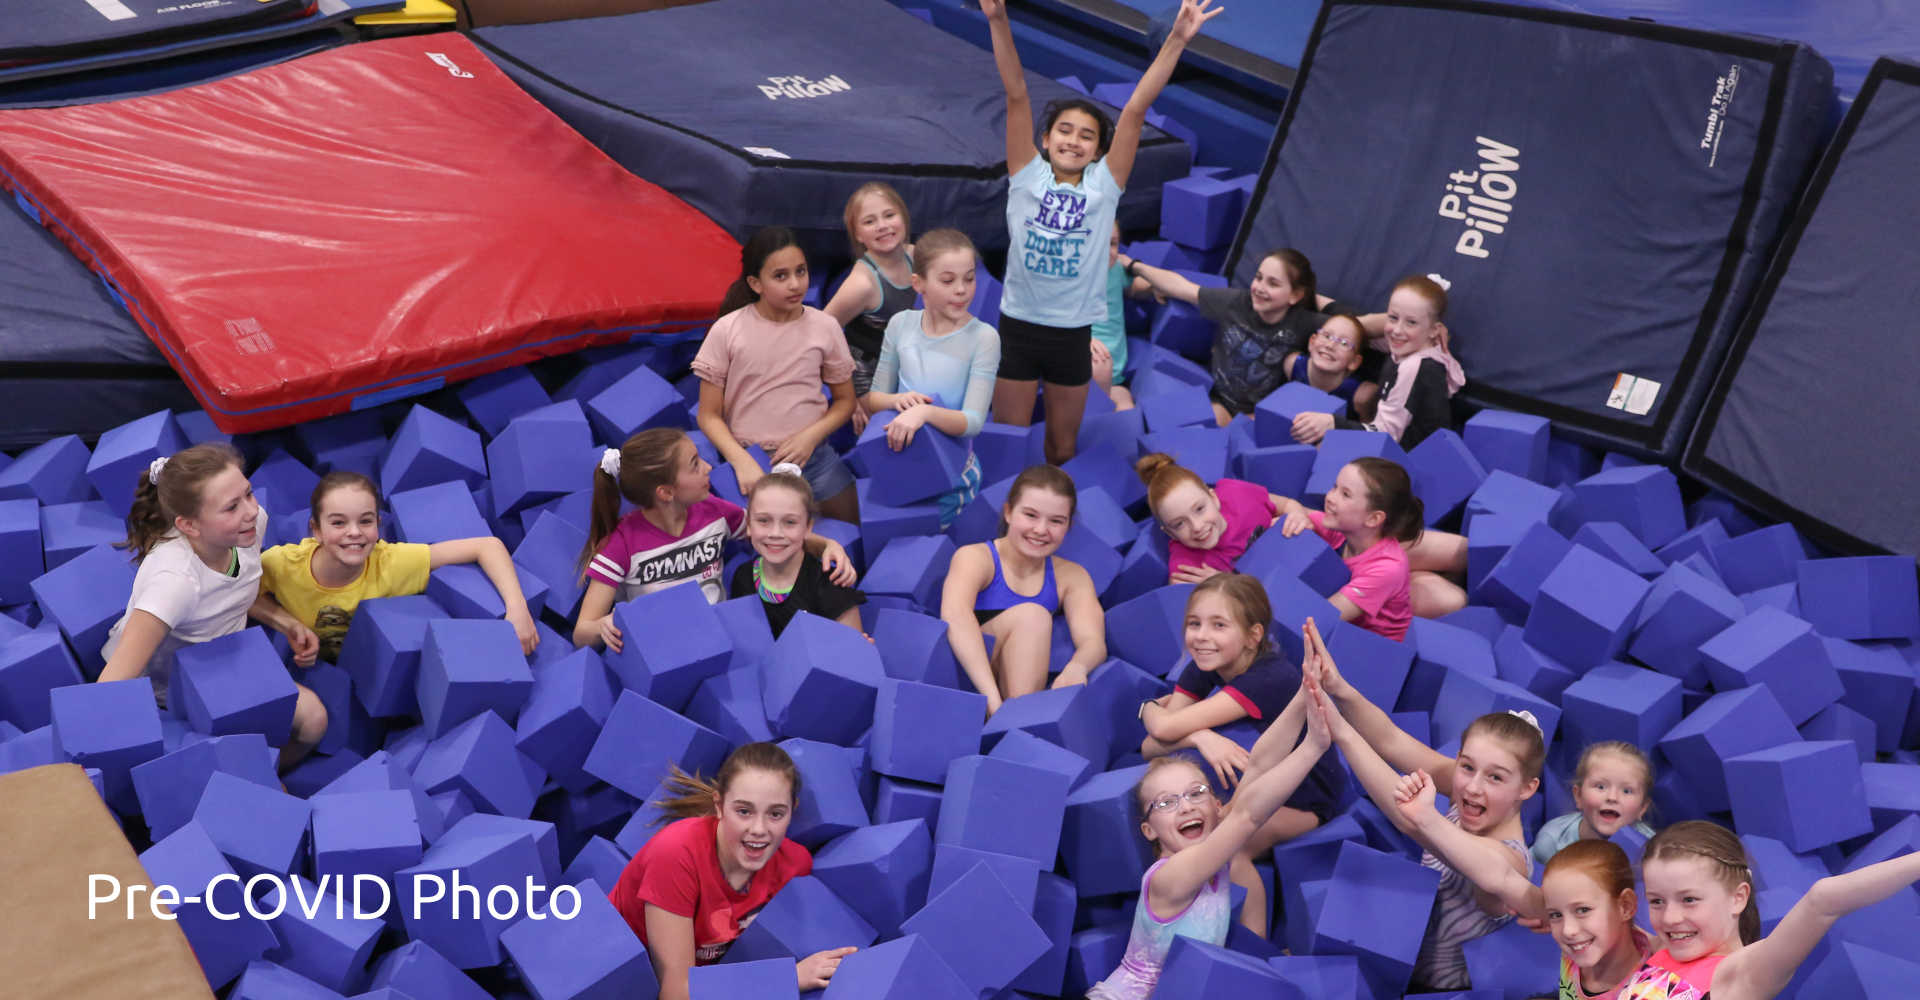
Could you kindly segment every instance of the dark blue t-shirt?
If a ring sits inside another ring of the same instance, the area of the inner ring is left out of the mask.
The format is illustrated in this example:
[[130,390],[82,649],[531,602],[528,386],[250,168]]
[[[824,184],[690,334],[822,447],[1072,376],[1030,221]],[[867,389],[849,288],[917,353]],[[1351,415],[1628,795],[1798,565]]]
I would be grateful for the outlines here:
[[[1298,667],[1277,653],[1268,653],[1257,658],[1244,673],[1223,685],[1217,675],[1189,663],[1176,682],[1175,690],[1199,702],[1221,690],[1244,709],[1255,728],[1261,733],[1283,711],[1300,687],[1302,676]],[[1328,820],[1344,795],[1347,783],[1346,775],[1335,754],[1330,751],[1320,758],[1287,803],[1292,808],[1314,813],[1323,824]]]

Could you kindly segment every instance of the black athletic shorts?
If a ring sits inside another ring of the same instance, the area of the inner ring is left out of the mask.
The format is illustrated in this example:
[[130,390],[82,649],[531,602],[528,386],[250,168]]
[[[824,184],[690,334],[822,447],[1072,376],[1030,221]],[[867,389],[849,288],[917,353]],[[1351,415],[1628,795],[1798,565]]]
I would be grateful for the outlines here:
[[1041,381],[1066,387],[1086,386],[1091,380],[1091,325],[1063,328],[1027,322],[1002,314],[998,329],[1001,347],[999,378],[1018,381]]

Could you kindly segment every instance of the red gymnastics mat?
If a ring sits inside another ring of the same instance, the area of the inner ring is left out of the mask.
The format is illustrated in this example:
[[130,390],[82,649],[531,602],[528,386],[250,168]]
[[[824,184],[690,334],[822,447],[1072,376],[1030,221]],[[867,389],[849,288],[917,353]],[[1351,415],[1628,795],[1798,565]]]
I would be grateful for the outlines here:
[[262,430],[376,404],[542,357],[645,335],[681,333],[710,322],[738,265],[739,245],[699,211],[617,165],[515,85],[461,35],[438,34],[356,44],[167,94],[82,106],[0,111],[0,185],[103,279],[224,431]]

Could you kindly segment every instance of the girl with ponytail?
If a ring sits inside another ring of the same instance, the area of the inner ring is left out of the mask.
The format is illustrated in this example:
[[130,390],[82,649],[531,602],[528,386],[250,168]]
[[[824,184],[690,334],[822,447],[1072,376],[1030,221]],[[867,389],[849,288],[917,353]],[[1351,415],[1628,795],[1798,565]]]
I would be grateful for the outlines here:
[[[1663,935],[1666,943],[1621,990],[1627,997],[1711,997],[1715,1000],[1768,1000],[1779,995],[1826,932],[1842,917],[1887,898],[1920,880],[1920,851],[1817,880],[1768,935],[1762,937],[1751,861],[1735,833],[1706,821],[1686,821],[1667,828],[1647,842],[1641,867],[1653,930]],[[1667,985],[1677,981],[1695,992],[1653,992],[1646,984]]]
[[[708,464],[686,432],[676,428],[654,428],[635,433],[618,449],[605,449],[595,470],[588,542],[579,556],[587,586],[572,636],[577,647],[590,645],[618,653],[623,647],[621,632],[612,617],[613,604],[689,581],[699,586],[710,604],[727,598],[723,576],[727,542],[746,539],[746,513],[740,506],[711,495]],[[849,558],[838,543],[809,533],[804,544],[809,555],[820,557],[831,581],[849,587],[857,578]],[[637,508],[622,517],[623,500]]]
[[[139,565],[126,611],[110,632],[102,651],[105,663],[98,680],[108,682],[148,676],[157,702],[165,707],[167,685],[178,649],[243,630],[250,616],[286,634],[298,665],[311,666],[320,646],[314,632],[261,596],[261,544],[267,513],[256,503],[238,452],[224,442],[192,446],[141,471],[128,519],[127,547]],[[298,694],[292,731],[279,757],[283,770],[302,758],[318,743],[326,728],[328,714],[319,699],[305,685],[297,685]]]
[[[800,772],[788,754],[775,744],[756,741],[733,750],[710,781],[670,765],[665,798],[653,802],[667,824],[638,850],[608,896],[646,947],[660,984],[660,1000],[687,1000],[690,968],[718,962],[761,907],[792,879],[810,874],[813,860],[805,847],[786,838],[801,788]],[[797,985],[802,992],[824,988],[853,946],[816,952],[797,961]]]

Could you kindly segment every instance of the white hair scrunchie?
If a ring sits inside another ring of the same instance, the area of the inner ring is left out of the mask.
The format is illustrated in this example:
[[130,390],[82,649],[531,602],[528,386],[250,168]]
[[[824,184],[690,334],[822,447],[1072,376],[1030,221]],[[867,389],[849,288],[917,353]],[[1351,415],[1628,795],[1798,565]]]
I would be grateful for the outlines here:
[[621,453],[619,449],[613,448],[607,448],[602,453],[598,466],[600,471],[617,480],[620,474],[621,464]]
[[1544,731],[1537,719],[1530,711],[1524,710],[1516,710],[1508,709],[1507,713],[1522,720],[1544,735]]
[[1425,276],[1437,285],[1444,291],[1450,291],[1451,286],[1451,282],[1443,277],[1438,273],[1430,273]]
[[158,485],[161,473],[168,460],[169,456],[161,456],[154,459],[148,467],[148,478],[150,483],[156,486]]
[[773,474],[785,473],[804,478],[802,467],[794,463],[788,462],[783,462],[774,465],[769,471]]

